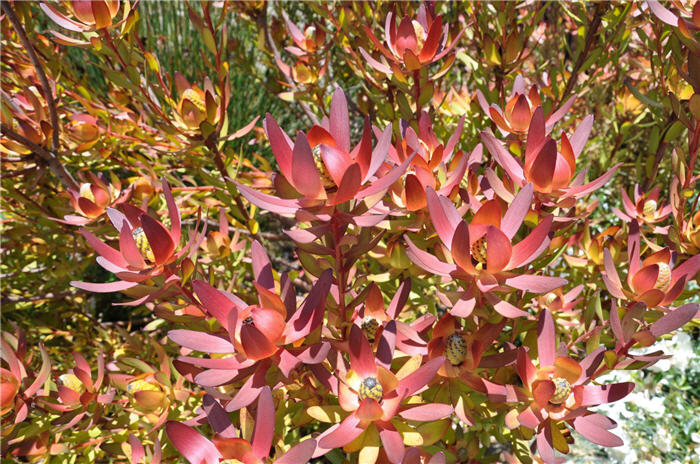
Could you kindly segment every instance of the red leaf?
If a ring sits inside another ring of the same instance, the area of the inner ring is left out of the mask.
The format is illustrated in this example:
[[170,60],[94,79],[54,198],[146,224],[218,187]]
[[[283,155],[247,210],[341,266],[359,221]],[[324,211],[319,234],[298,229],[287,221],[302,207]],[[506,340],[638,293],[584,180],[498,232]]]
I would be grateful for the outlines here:
[[350,360],[350,364],[352,369],[357,372],[359,376],[363,378],[377,375],[377,370],[373,353],[368,341],[361,328],[356,325],[352,325],[349,338]]
[[320,175],[315,163],[314,157],[305,134],[299,130],[296,138],[292,154],[291,175],[292,175],[291,182],[296,189],[303,195],[313,198],[320,198],[323,194],[323,187],[321,183]]
[[427,204],[425,191],[417,177],[413,174],[407,174],[405,181],[405,198],[406,206],[409,211],[417,211],[425,208]]
[[404,16],[399,25],[398,34],[394,43],[394,49],[399,56],[403,56],[406,49],[416,53],[417,41],[415,30],[410,17]]
[[408,248],[406,251],[409,258],[413,263],[428,271],[438,275],[448,276],[457,269],[457,266],[440,261],[433,255],[417,248],[415,244],[407,237],[405,238]]
[[440,43],[440,39],[442,36],[442,20],[440,15],[432,22],[419,56],[420,61],[424,63],[432,60],[437,50]]
[[510,261],[512,252],[512,247],[509,239],[501,230],[493,226],[489,225],[487,229],[486,236],[487,249],[486,252],[487,270],[491,273],[497,273],[504,269]]
[[530,107],[528,103],[526,95],[519,95],[516,101],[510,116],[510,121],[513,129],[519,132],[524,132],[530,125],[530,120],[531,116]]
[[283,199],[259,192],[242,184],[236,183],[237,186],[241,194],[252,203],[261,208],[275,213],[291,215],[295,214],[300,208],[299,203],[295,200]]
[[388,424],[379,429],[379,433],[383,448],[387,455],[387,457],[392,464],[398,464],[402,462],[405,453],[405,449],[402,438],[398,431],[395,430],[392,425]]
[[343,203],[354,198],[360,188],[362,176],[360,167],[357,163],[353,163],[348,167],[343,176],[335,196],[331,204],[335,205]]
[[76,281],[71,281],[70,285],[77,288],[91,292],[100,293],[108,293],[122,291],[134,287],[139,284],[136,282],[120,281],[105,283],[96,283]]
[[415,155],[413,154],[408,158],[399,166],[394,167],[389,173],[376,180],[368,187],[359,192],[354,196],[358,200],[369,196],[384,192],[395,182],[401,177],[406,170]]
[[574,429],[578,432],[585,438],[592,442],[602,446],[611,447],[619,446],[623,445],[623,441],[615,435],[607,431],[606,428],[602,427],[600,422],[596,417],[600,414],[591,414],[584,416],[578,417],[574,419]]
[[57,10],[51,5],[45,2],[40,2],[39,7],[43,10],[46,15],[60,26],[72,31],[77,32],[82,32],[90,28],[84,25],[74,21],[68,18]]
[[200,351],[206,353],[234,353],[235,350],[231,342],[221,337],[203,332],[183,329],[176,329],[168,332],[168,337],[177,344],[190,349]]
[[427,386],[430,381],[434,378],[438,370],[446,359],[441,356],[431,360],[412,373],[400,380],[397,390],[398,394],[404,398],[412,395],[419,390]]
[[218,463],[222,456],[212,442],[207,439],[191,428],[181,423],[174,421],[168,421],[165,426],[166,433],[176,449],[192,464],[214,464]]
[[543,276],[537,275],[520,275],[505,279],[505,284],[516,289],[541,294],[549,292],[565,285],[569,282],[566,279],[558,277]]
[[553,445],[553,441],[551,429],[551,421],[547,421],[544,426],[537,435],[536,440],[537,449],[541,457],[545,464],[551,464],[555,463],[555,454]]
[[336,426],[332,427],[318,437],[318,446],[325,450],[329,450],[345,446],[359,436],[364,430],[364,428],[360,427],[360,421],[355,414],[351,414]]
[[261,391],[258,400],[258,408],[256,416],[256,422],[251,440],[252,450],[253,454],[260,460],[269,456],[271,446],[274,432],[275,420],[275,411],[272,394],[269,386],[265,386]]
[[251,324],[244,324],[241,326],[240,333],[241,343],[246,354],[250,359],[257,360],[265,359],[273,354],[277,351],[277,346],[271,343],[268,339],[258,328]]
[[329,124],[330,132],[340,149],[348,153],[350,152],[349,118],[346,97],[342,89],[338,87],[334,92],[331,103],[329,119]]
[[531,183],[529,183],[523,187],[513,200],[508,208],[508,209],[500,222],[500,228],[509,239],[512,239],[515,235],[523,222],[531,206],[533,195],[533,187]]
[[688,303],[673,310],[664,315],[651,325],[649,329],[656,338],[676,330],[692,320],[695,316],[700,308],[700,305],[693,303]]
[[624,383],[620,383],[605,385],[584,385],[582,392],[582,397],[580,406],[591,406],[614,402],[623,398],[633,391],[636,385],[632,382],[626,382]]
[[107,245],[86,229],[81,229],[80,232],[89,244],[94,248],[97,253],[108,261],[122,268],[126,268],[129,265],[120,252],[113,248]]
[[164,177],[162,178],[162,187],[168,210],[171,224],[170,229],[170,234],[175,245],[179,244],[181,233],[181,220],[180,215],[169,186]]
[[587,184],[579,186],[570,187],[566,189],[563,198],[573,197],[576,198],[580,198],[596,190],[608,182],[622,164],[623,163],[619,163],[609,170],[603,175]]
[[528,264],[535,259],[549,246],[550,240],[548,236],[550,231],[554,216],[548,215],[532,230],[528,236],[515,245],[513,247],[510,261],[507,267],[509,269],[514,269]]
[[386,323],[386,325],[383,330],[377,346],[376,362],[380,365],[390,371],[393,359],[396,342],[397,332],[396,321],[392,320]]
[[421,421],[421,422],[438,420],[448,416],[453,412],[452,406],[448,404],[436,403],[432,403],[428,404],[424,404],[407,409],[398,413],[400,416],[408,420]]
[[142,215],[141,220],[142,226],[151,248],[154,256],[156,265],[164,264],[172,255],[175,249],[175,244],[168,230],[158,221],[147,215]]
[[490,133],[482,130],[481,134],[481,138],[484,145],[499,165],[501,165],[513,181],[519,184],[524,183],[524,177],[523,170],[518,161],[510,155],[500,142]]
[[125,221],[122,225],[122,229],[120,230],[119,243],[121,254],[128,263],[131,268],[142,269],[147,267],[145,262],[137,246],[131,229],[128,223]]
[[544,114],[542,108],[538,106],[533,113],[527,136],[525,152],[525,169],[529,170],[536,156],[545,142],[545,129]]
[[275,464],[295,464],[309,462],[317,447],[317,443],[315,439],[307,439],[294,446],[280,457],[275,460]]
[[360,141],[353,151],[353,157],[360,167],[362,172],[363,181],[366,177],[370,167],[372,159],[372,131],[368,116],[365,119],[362,137]]
[[555,170],[558,155],[556,143],[553,139],[548,139],[537,154],[535,154],[531,165],[525,167],[525,175],[527,179],[531,181],[538,192],[551,193],[554,180]]
[[228,324],[229,313],[236,308],[235,303],[228,298],[221,292],[204,281],[198,280],[192,281],[192,286],[195,293],[208,313],[215,317],[222,325],[225,329],[231,333],[235,328]]
[[584,147],[587,141],[591,131],[594,120],[594,115],[587,115],[579,125],[572,136],[570,140],[570,144],[575,158],[578,158]]
[[678,27],[678,17],[659,3],[657,0],[647,0],[647,4],[651,12],[659,19],[663,22],[674,27]]
[[457,265],[466,270],[472,270],[473,266],[471,262],[471,257],[469,228],[465,221],[460,221],[457,226],[452,237],[451,250],[452,257]]
[[278,125],[272,116],[268,113],[263,123],[266,134],[270,142],[271,148],[282,173],[290,182],[292,178],[292,146],[291,141]]
[[431,221],[438,235],[447,248],[451,248],[455,231],[462,219],[454,206],[451,202],[442,202],[441,199],[433,189],[429,187],[426,190],[426,199]]
[[548,309],[544,309],[539,319],[537,335],[538,357],[540,363],[540,367],[550,366],[554,364],[555,356],[555,328],[552,316]]
[[254,240],[251,244],[251,257],[253,268],[254,277],[256,282],[263,287],[270,290],[274,289],[274,281],[271,264],[268,256],[265,250],[257,240]]

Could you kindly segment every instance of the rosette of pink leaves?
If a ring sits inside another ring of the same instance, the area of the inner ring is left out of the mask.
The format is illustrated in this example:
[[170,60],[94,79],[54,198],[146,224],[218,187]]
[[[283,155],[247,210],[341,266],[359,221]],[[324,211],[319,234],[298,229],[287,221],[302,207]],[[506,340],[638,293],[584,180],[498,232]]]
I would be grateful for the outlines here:
[[[427,354],[427,345],[421,334],[431,327],[436,317],[430,314],[422,315],[410,323],[401,321],[399,317],[407,302],[411,288],[411,281],[409,277],[402,282],[391,301],[388,307],[385,307],[381,291],[375,283],[370,284],[364,306],[353,314],[353,323],[363,329],[368,339],[373,345],[378,346],[381,335],[384,329],[390,321],[394,321],[396,325],[396,332],[395,345],[398,350],[408,355]],[[377,324],[370,330],[374,332],[370,338],[367,327]]]
[[[449,24],[443,25],[441,16],[434,16],[426,5],[421,5],[417,11],[415,20],[408,16],[404,16],[397,26],[397,19],[395,14],[391,12],[387,15],[384,31],[386,45],[382,44],[372,30],[364,24],[362,26],[369,39],[389,62],[379,61],[375,59],[360,46],[359,50],[363,57],[371,67],[380,72],[387,74],[395,72],[403,72],[397,67],[403,65],[407,71],[416,71],[441,59],[451,52],[466,29],[462,30],[448,45],[449,33]],[[444,65],[442,69],[450,67]],[[439,77],[438,73],[433,78]]]
[[688,259],[678,266],[674,266],[673,262],[677,256],[667,247],[656,252],[641,260],[640,255],[640,238],[639,227],[637,221],[631,221],[627,247],[629,265],[626,282],[627,288],[622,284],[610,251],[606,248],[604,252],[604,260],[605,272],[602,277],[606,287],[611,295],[624,301],[643,302],[650,308],[669,305],[680,296],[688,280],[692,279],[700,270],[700,255],[696,255]]
[[[96,257],[98,264],[108,271],[114,273],[120,280],[108,283],[97,283],[73,281],[72,286],[91,292],[105,293],[128,290],[154,277],[165,274],[166,283],[180,279],[167,266],[182,257],[195,245],[197,234],[193,234],[187,246],[176,252],[180,242],[181,230],[180,214],[165,178],[162,179],[162,186],[171,225],[169,229],[142,209],[129,204],[122,204],[123,212],[111,208],[107,208],[107,213],[114,227],[119,233],[119,250],[107,244],[86,229],[81,229],[81,234],[100,256]],[[145,233],[146,242],[142,242],[142,247],[146,244],[152,255],[152,260],[145,257],[136,242],[135,233]],[[167,288],[166,284],[153,293],[149,293],[125,305],[137,305],[156,297],[159,292],[164,292]]]
[[[100,393],[105,377],[105,365],[103,353],[99,353],[97,357],[97,376],[93,379],[90,366],[86,359],[78,353],[74,352],[73,356],[76,366],[60,377],[61,382],[57,387],[56,396],[41,398],[40,402],[43,406],[67,415],[71,414],[70,420],[58,428],[57,432],[71,428],[76,424],[87,414],[101,415],[105,405],[110,404],[114,398],[116,391],[110,387],[106,393]],[[94,404],[95,408],[87,408]]]
[[[407,237],[407,254],[415,264],[434,274],[458,279],[464,283],[464,295],[454,306],[452,312],[455,316],[466,317],[471,313],[476,303],[475,294],[483,293],[497,311],[507,317],[528,316],[525,312],[491,294],[495,291],[504,290],[503,285],[514,289],[544,294],[567,283],[564,278],[536,275],[520,274],[513,271],[530,263],[547,249],[550,241],[549,234],[553,216],[546,216],[526,237],[516,244],[511,243],[529,210],[533,196],[532,184],[527,184],[521,189],[503,215],[497,199],[486,201],[475,214],[470,224],[466,222],[449,199],[436,193],[431,189],[427,190],[428,209],[432,223],[444,247],[452,258],[454,264],[442,261],[432,254],[420,249]],[[478,240],[485,240],[485,266],[475,264],[474,247]]]
[[468,167],[480,164],[483,151],[481,143],[469,154],[465,154],[461,150],[455,151],[463,130],[464,116],[460,121],[457,127],[448,140],[446,144],[441,143],[434,134],[430,117],[427,112],[421,112],[418,121],[418,133],[408,124],[403,125],[402,140],[395,145],[389,146],[389,157],[398,165],[403,163],[410,156],[415,153],[407,172],[403,184],[395,183],[391,190],[392,194],[401,198],[401,202],[408,211],[416,211],[426,208],[426,199],[425,190],[429,187],[441,194],[448,196],[457,188],[464,177]]
[[252,203],[263,209],[277,213],[294,215],[305,209],[312,211],[312,216],[328,220],[336,205],[350,201],[368,198],[367,203],[352,219],[356,222],[361,223],[360,216],[375,204],[393,183],[398,180],[410,162],[410,159],[396,167],[385,166],[391,138],[391,125],[383,131],[376,146],[372,150],[372,132],[368,121],[365,122],[362,138],[355,147],[351,149],[349,118],[346,97],[339,87],[334,93],[331,103],[330,115],[306,134],[300,131],[293,142],[280,128],[272,117],[268,114],[264,122],[264,127],[282,175],[275,178],[275,184],[279,197],[268,195],[241,184],[237,184],[242,194]]
[[214,464],[226,460],[248,464],[274,463],[279,464],[299,464],[308,462],[316,447],[316,441],[312,439],[303,440],[275,459],[270,456],[274,438],[275,420],[275,409],[273,397],[269,385],[262,388],[258,401],[254,427],[249,439],[241,437],[242,431],[236,430],[226,412],[212,396],[205,395],[203,403],[204,414],[215,433],[213,439],[209,440],[189,425],[174,421],[168,421],[165,426],[168,437],[177,450],[192,464]]
[[29,415],[31,406],[40,390],[49,378],[51,373],[51,360],[45,347],[40,343],[41,367],[35,372],[26,370],[33,358],[27,351],[27,344],[24,332],[15,326],[15,334],[5,331],[0,332],[0,356],[5,367],[0,367],[0,413],[3,417],[3,429],[10,431],[16,425],[24,421]]
[[[435,376],[445,358],[439,357],[431,360],[398,376],[390,370],[394,356],[396,325],[392,320],[385,328],[381,336],[382,340],[378,345],[376,358],[364,333],[357,325],[352,325],[346,344],[350,359],[350,370],[343,365],[336,369],[339,377],[328,383],[332,392],[337,395],[342,409],[347,414],[341,422],[332,426],[317,437],[318,445],[313,457],[319,457],[333,449],[348,446],[351,442],[359,443],[359,437],[364,434],[364,447],[378,449],[367,457],[366,464],[374,464],[381,443],[390,463],[401,463],[406,452],[404,441],[399,430],[405,431],[409,426],[404,420],[421,422],[439,420],[452,414],[452,407],[446,404],[405,402],[409,397],[426,388]],[[362,393],[363,387],[367,387],[368,378],[374,386],[381,386],[379,394],[372,397]],[[416,355],[415,360],[421,360],[421,355]],[[309,414],[315,416],[310,407]]]
[[331,284],[331,274],[328,270],[315,282],[307,296],[297,309],[294,289],[287,275],[281,274],[281,295],[274,294],[275,284],[269,259],[261,245],[255,240],[252,245],[252,258],[258,301],[258,305],[249,305],[231,293],[220,291],[203,281],[195,280],[192,285],[205,313],[217,321],[220,327],[215,333],[184,329],[171,330],[168,334],[169,338],[182,347],[209,354],[233,354],[233,357],[215,358],[180,357],[178,361],[204,368],[193,378],[196,383],[205,387],[216,387],[240,380],[246,381],[226,406],[228,412],[240,409],[255,400],[266,384],[265,375],[270,367],[275,364],[286,378],[300,364],[310,365],[320,363],[325,359],[330,347],[327,341],[310,345],[293,346],[322,324],[326,300]]
[[485,381],[490,398],[495,400],[499,399],[510,402],[527,400],[531,403],[515,417],[511,415],[507,420],[507,425],[512,428],[520,425],[538,431],[534,445],[545,463],[556,463],[555,450],[568,454],[568,444],[562,433],[566,431],[565,423],[594,443],[607,447],[622,446],[623,440],[608,431],[617,424],[603,415],[589,411],[589,407],[617,401],[628,395],[636,387],[633,382],[598,385],[591,384],[604,358],[605,348],[601,347],[588,354],[580,363],[569,356],[564,346],[557,351],[555,325],[552,315],[546,308],[540,315],[537,333],[537,351],[539,363],[536,367],[529,352],[524,348],[520,348],[516,363],[518,375],[524,386],[501,386]]
[[[593,116],[589,115],[579,124],[571,139],[563,132],[559,149],[555,140],[547,135],[543,110],[539,106],[533,113],[529,126],[525,149],[525,161],[523,165],[511,155],[503,145],[490,132],[482,131],[481,138],[485,146],[495,160],[506,172],[511,180],[517,185],[521,187],[531,182],[535,190],[543,200],[561,200],[569,198],[578,199],[596,190],[609,181],[621,164],[616,165],[594,181],[584,184],[585,170],[576,174],[576,162],[583,149],[588,138],[593,124]],[[496,189],[500,186],[495,184],[492,188]],[[491,182],[494,176],[488,176]]]
[[646,193],[642,193],[640,185],[636,184],[634,188],[633,201],[624,189],[620,188],[623,210],[613,207],[613,211],[619,218],[625,222],[630,222],[633,220],[653,226],[653,232],[657,234],[668,234],[668,227],[659,227],[654,225],[662,221],[672,213],[674,207],[670,204],[666,205],[663,203],[659,204],[660,187],[656,186],[650,191]]
[[94,221],[105,213],[108,207],[115,207],[127,201],[131,195],[132,189],[130,188],[121,193],[121,185],[117,180],[110,182],[101,172],[98,176],[91,172],[90,175],[92,182],[81,184],[79,191],[71,189],[67,190],[71,204],[76,213],[81,215],[67,215],[62,219],[51,218],[55,221],[71,225],[85,225]]

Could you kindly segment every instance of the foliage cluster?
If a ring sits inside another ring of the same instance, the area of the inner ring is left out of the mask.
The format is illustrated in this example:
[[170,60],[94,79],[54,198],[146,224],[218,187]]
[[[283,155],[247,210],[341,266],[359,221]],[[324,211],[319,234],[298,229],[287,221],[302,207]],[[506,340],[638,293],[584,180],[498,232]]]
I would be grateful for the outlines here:
[[699,316],[700,208],[698,153],[700,144],[700,3],[647,1],[634,3],[440,2],[214,2],[159,4],[126,0],[2,2],[2,366],[0,372],[2,457],[35,462],[219,462],[496,463],[561,462],[577,435],[604,447],[622,446],[615,422],[596,407],[627,398],[636,383],[612,380],[608,373],[640,371],[672,357],[655,343]]

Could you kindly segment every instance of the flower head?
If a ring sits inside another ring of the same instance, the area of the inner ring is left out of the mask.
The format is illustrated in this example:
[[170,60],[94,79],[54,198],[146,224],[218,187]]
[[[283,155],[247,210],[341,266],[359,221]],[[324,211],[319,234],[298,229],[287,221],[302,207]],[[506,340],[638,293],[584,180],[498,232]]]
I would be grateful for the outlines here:
[[178,93],[178,97],[176,109],[176,119],[181,126],[187,130],[194,131],[199,131],[202,123],[206,121],[210,124],[215,125],[219,121],[220,115],[220,99],[217,95],[211,82],[208,78],[205,79],[204,90],[195,85],[190,85],[186,78],[179,73],[175,73],[175,82]]
[[675,256],[668,247],[662,249],[648,256],[642,261],[640,257],[640,236],[638,223],[634,220],[630,225],[630,229],[628,241],[628,256],[629,268],[626,281],[627,287],[623,286],[614,263],[612,256],[608,249],[604,250],[605,273],[602,277],[607,289],[614,297],[633,302],[644,302],[649,309],[660,305],[664,306],[669,304],[679,297],[684,288],[687,281],[695,276],[700,270],[700,255],[696,255],[688,259],[679,266],[674,266]]
[[[641,187],[637,184],[634,189],[633,202],[630,198],[625,190],[621,188],[622,202],[624,212],[614,208],[615,214],[621,219],[626,222],[636,220],[642,224],[653,225],[662,221],[672,213],[672,205],[664,205],[664,202],[659,203],[660,188],[657,186],[650,191],[643,194],[641,191]],[[666,229],[656,226],[653,230],[657,233],[666,233]]]
[[45,13],[54,21],[61,26],[72,31],[79,32],[87,32],[107,28],[113,26],[113,21],[120,9],[120,0],[70,0],[65,3],[67,8],[77,21],[70,18],[62,13],[56,8],[48,2],[41,2],[40,6]]
[[[516,289],[545,293],[565,284],[565,279],[532,275],[515,275],[512,271],[528,264],[543,252],[549,244],[549,234],[552,222],[552,216],[544,217],[529,235],[516,244],[512,244],[512,240],[522,223],[530,207],[533,195],[532,185],[527,183],[513,200],[504,215],[497,199],[490,200],[481,205],[468,224],[448,198],[438,195],[430,188],[427,192],[428,208],[433,225],[442,243],[455,264],[444,262],[433,255],[418,248],[411,240],[407,238],[409,258],[417,265],[435,274],[456,277],[484,293],[499,289],[501,283]],[[526,315],[521,310],[505,311],[505,316]],[[506,310],[501,301],[496,310]]]
[[359,48],[361,53],[371,67],[381,72],[388,74],[393,72],[414,71],[438,61],[452,51],[464,31],[460,32],[448,45],[449,28],[443,25],[441,16],[434,16],[426,5],[421,5],[417,12],[415,19],[405,15],[397,25],[396,15],[390,12],[387,16],[385,26],[385,44],[382,44],[372,30],[368,26],[363,25],[366,34],[373,44],[389,62],[388,64],[376,60],[363,49]]
[[88,291],[99,292],[109,292],[125,290],[158,275],[162,274],[167,266],[184,255],[192,245],[193,239],[188,246],[178,251],[181,231],[180,215],[168,185],[163,178],[162,187],[167,205],[170,228],[166,228],[160,221],[150,216],[146,211],[126,203],[122,205],[124,213],[112,208],[107,208],[108,215],[114,227],[119,233],[119,250],[108,245],[86,229],[81,229],[82,235],[100,256],[97,260],[99,264],[122,280],[105,284],[82,282],[70,282],[74,286]]
[[[517,75],[514,81],[512,92],[503,110],[496,105],[489,105],[483,93],[477,89],[476,93],[478,101],[482,109],[491,119],[503,133],[512,133],[518,135],[526,135],[536,110],[542,106],[540,95],[537,85],[532,85],[529,91],[526,90],[525,82],[521,75]],[[549,133],[553,127],[567,112],[573,104],[576,96],[572,96],[556,111],[545,117],[545,124],[546,132]]]
[[[556,351],[555,330],[554,320],[549,310],[545,309],[541,314],[538,327],[537,350],[538,366],[534,364],[529,352],[523,348],[519,350],[516,364],[518,373],[523,385],[522,389],[529,401],[529,405],[517,415],[517,420],[512,417],[508,420],[510,428],[520,425],[537,430],[536,447],[545,463],[554,463],[554,448],[564,453],[568,452],[567,441],[560,438],[568,433],[565,422],[589,440],[604,446],[619,446],[623,441],[608,431],[616,423],[602,415],[588,411],[589,407],[621,400],[634,389],[634,383],[628,382],[603,385],[591,385],[595,373],[603,360],[605,349],[601,347],[588,355],[580,363],[569,356]],[[497,392],[498,386],[490,383],[489,390]]]
[[391,125],[383,131],[376,146],[372,150],[372,133],[369,122],[365,122],[362,138],[355,147],[351,148],[348,110],[345,95],[341,89],[337,89],[332,98],[329,118],[324,118],[322,124],[315,126],[306,134],[300,131],[293,142],[281,129],[270,115],[265,118],[264,127],[282,175],[275,178],[275,186],[280,197],[267,195],[240,184],[239,189],[247,199],[261,208],[282,214],[294,214],[303,209],[307,209],[316,213],[331,210],[337,205],[354,200],[368,199],[369,205],[363,208],[363,212],[375,204],[381,196],[401,175],[411,160],[406,160],[401,166],[389,167],[385,163],[391,139]]
[[[368,341],[360,327],[352,325],[347,345],[350,357],[350,369],[341,374],[337,388],[340,406],[346,415],[342,421],[323,432],[318,438],[318,448],[313,457],[321,456],[332,449],[342,447],[348,452],[354,452],[362,446],[378,447],[382,444],[391,463],[401,463],[406,451],[403,437],[411,428],[404,420],[419,421],[430,421],[445,417],[453,411],[449,405],[437,404],[423,404],[406,400],[427,386],[444,360],[441,356],[420,366],[421,355],[417,355],[409,360],[396,374],[390,370],[394,353],[393,340],[396,328],[393,320],[382,334],[376,358]],[[329,416],[323,406],[313,406],[307,411],[311,416],[323,420]],[[375,462],[377,455],[367,459],[368,464]]]
[[544,198],[561,199],[582,197],[599,188],[613,176],[619,164],[595,180],[583,185],[584,176],[576,173],[576,164],[592,128],[593,116],[586,116],[570,139],[566,134],[562,133],[559,149],[555,140],[547,135],[543,109],[537,106],[528,125],[524,165],[511,156],[505,148],[490,132],[484,131],[481,134],[482,141],[497,163],[501,165],[513,182],[521,186],[532,182],[535,191]]
[[132,193],[132,189],[128,189],[122,193],[121,186],[121,182],[114,177],[110,181],[102,174],[95,175],[90,172],[91,182],[82,182],[78,191],[72,189],[68,189],[68,193],[71,204],[74,209],[79,215],[67,215],[62,219],[53,219],[59,222],[74,225],[84,225],[92,222],[104,215],[109,207],[113,208],[129,200]]

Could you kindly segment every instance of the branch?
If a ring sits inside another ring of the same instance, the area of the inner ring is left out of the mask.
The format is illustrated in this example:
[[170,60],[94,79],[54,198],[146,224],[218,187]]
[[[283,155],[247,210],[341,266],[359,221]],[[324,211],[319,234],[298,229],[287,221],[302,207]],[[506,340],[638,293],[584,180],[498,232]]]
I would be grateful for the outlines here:
[[45,148],[35,143],[21,135],[13,131],[10,127],[3,123],[0,123],[0,128],[3,135],[25,146],[47,163],[52,172],[55,174],[66,189],[80,190],[77,183],[56,156]]
[[59,146],[59,129],[57,113],[52,91],[41,63],[19,19],[9,4],[9,2],[1,2],[2,10],[7,16],[26,50],[39,78],[48,107],[52,129],[52,150],[57,150]]
[[[281,60],[281,56],[275,44],[268,27],[267,14],[267,7],[264,8],[263,25],[266,41],[275,58]],[[318,125],[320,122],[307,103],[300,101],[299,103],[304,112],[310,120],[313,125]],[[297,87],[292,80],[283,72],[281,73],[287,83],[294,87]],[[272,0],[268,4],[272,5]]]
[[578,77],[578,73],[589,53],[594,41],[597,37],[597,32],[602,20],[604,4],[602,3],[598,3],[595,8],[594,16],[590,23],[589,27],[586,34],[584,49],[579,55],[570,75],[565,88],[559,100],[559,103],[564,102],[569,94],[573,89],[576,83]]

